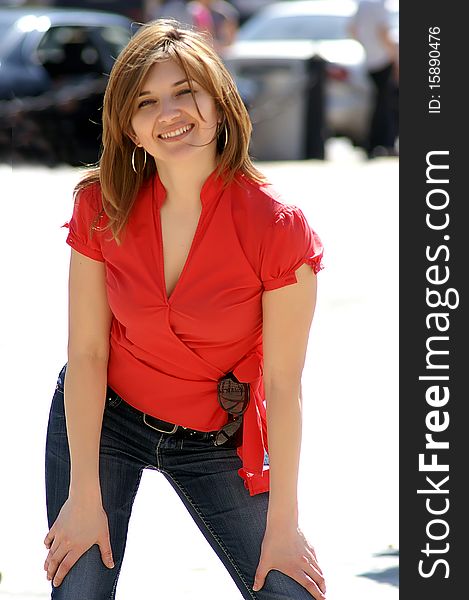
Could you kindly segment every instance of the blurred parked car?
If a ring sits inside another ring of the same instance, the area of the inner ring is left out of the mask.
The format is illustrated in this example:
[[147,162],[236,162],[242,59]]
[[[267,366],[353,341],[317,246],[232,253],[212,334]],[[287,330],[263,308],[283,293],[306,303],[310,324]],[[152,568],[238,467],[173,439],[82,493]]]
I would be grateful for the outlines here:
[[252,17],[263,8],[277,0],[230,0],[230,2],[238,11],[239,15],[240,25],[244,24],[248,19]]
[[[265,102],[272,106],[275,101],[270,92],[262,94],[263,83],[259,68],[253,71],[248,64],[262,58],[271,59],[294,55],[307,42],[314,45],[315,54],[326,61],[326,71],[324,101],[326,136],[346,136],[356,145],[363,145],[366,139],[371,107],[372,91],[364,66],[364,48],[348,33],[348,24],[358,5],[355,0],[286,0],[268,5],[247,21],[239,30],[236,42],[227,50],[225,56],[227,66],[234,75],[243,98],[250,109],[255,111],[256,119],[262,119],[263,107],[257,100],[263,96],[269,99]],[[289,90],[282,90],[281,103],[288,102],[287,91],[292,99],[303,91],[297,88]],[[398,20],[398,11],[391,12],[394,27]]]
[[33,161],[52,165],[62,163],[77,165],[95,162],[99,155],[101,131],[101,106],[108,74],[116,57],[132,36],[131,21],[123,16],[106,12],[38,7],[0,9],[0,161],[14,162]]
[[98,10],[120,14],[125,16],[132,20],[141,23],[145,21],[145,8],[146,0],[47,0],[47,3],[52,6],[89,10]]

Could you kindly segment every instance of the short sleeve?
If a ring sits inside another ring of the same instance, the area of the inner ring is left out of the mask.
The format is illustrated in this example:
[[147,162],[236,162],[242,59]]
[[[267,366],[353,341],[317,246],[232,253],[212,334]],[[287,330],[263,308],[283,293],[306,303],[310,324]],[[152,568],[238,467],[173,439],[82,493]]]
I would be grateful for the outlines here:
[[323,268],[322,260],[323,248],[320,238],[309,225],[302,211],[297,206],[285,205],[275,213],[273,224],[267,229],[262,246],[261,267],[261,280],[266,291],[286,286],[297,282],[295,271],[304,263],[309,264],[316,274]]
[[101,237],[100,232],[95,230],[91,231],[91,227],[100,213],[100,204],[98,201],[98,196],[99,188],[95,183],[79,191],[75,198],[74,207],[71,219],[68,224],[69,232],[65,242],[74,249],[90,258],[100,261],[104,261],[101,249]]

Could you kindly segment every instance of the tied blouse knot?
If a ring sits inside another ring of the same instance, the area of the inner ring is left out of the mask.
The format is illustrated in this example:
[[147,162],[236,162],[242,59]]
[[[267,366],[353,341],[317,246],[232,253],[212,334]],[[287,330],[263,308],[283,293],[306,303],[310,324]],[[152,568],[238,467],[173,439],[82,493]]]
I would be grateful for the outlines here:
[[217,402],[217,381],[231,370],[240,381],[250,383],[251,400],[243,418],[243,441],[237,452],[243,464],[238,472],[251,496],[269,490],[269,467],[263,461],[268,448],[263,371],[262,333],[262,296],[264,292],[296,283],[295,271],[305,262],[317,273],[322,267],[322,244],[298,207],[284,204],[269,185],[253,183],[240,174],[226,187],[214,171],[205,182],[201,191],[202,211],[187,259],[175,288],[168,299],[165,286],[160,209],[167,194],[157,173],[144,182],[136,198],[119,247],[112,238],[110,230],[102,231],[108,222],[106,215],[99,219],[99,229],[90,230],[102,208],[100,187],[97,182],[82,190],[76,197],[66,242],[77,251],[94,260],[104,262],[108,300],[113,316],[111,326],[107,384],[128,403],[143,412],[169,422],[203,431],[217,430],[227,423],[228,415]]

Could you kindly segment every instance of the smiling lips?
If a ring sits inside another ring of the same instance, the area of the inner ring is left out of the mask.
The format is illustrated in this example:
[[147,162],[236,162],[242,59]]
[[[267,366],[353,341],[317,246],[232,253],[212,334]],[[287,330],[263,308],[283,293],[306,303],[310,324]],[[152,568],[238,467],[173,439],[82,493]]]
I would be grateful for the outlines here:
[[193,129],[194,125],[193,124],[189,124],[169,132],[163,133],[158,136],[161,139],[166,140],[170,140],[179,139]]

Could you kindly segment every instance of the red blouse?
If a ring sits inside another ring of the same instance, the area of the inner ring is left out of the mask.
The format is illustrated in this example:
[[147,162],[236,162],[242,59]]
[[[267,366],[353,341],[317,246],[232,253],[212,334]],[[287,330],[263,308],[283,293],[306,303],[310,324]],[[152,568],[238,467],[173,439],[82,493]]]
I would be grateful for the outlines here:
[[[239,473],[251,495],[269,490],[268,467],[264,467],[264,455],[268,450],[265,403],[262,376],[262,293],[296,282],[295,270],[305,262],[317,272],[321,269],[322,245],[299,208],[283,203],[270,186],[252,183],[240,174],[225,190],[214,170],[201,189],[202,211],[186,263],[171,296],[167,297],[164,277],[160,208],[165,199],[166,191],[157,175],[144,183],[136,199],[119,247],[111,238],[111,231],[95,231],[90,237],[90,225],[102,208],[99,184],[94,184],[79,193],[76,199],[66,241],[75,250],[91,258],[105,263],[108,299],[113,315],[110,336],[110,353],[108,367],[108,384],[127,402],[141,411],[167,421],[203,431],[219,430],[227,421],[229,416],[219,405],[217,398],[217,381],[229,371],[251,386],[251,401],[244,417],[242,446],[237,449],[243,465]],[[100,227],[107,225],[107,217],[104,213],[99,222]]]

